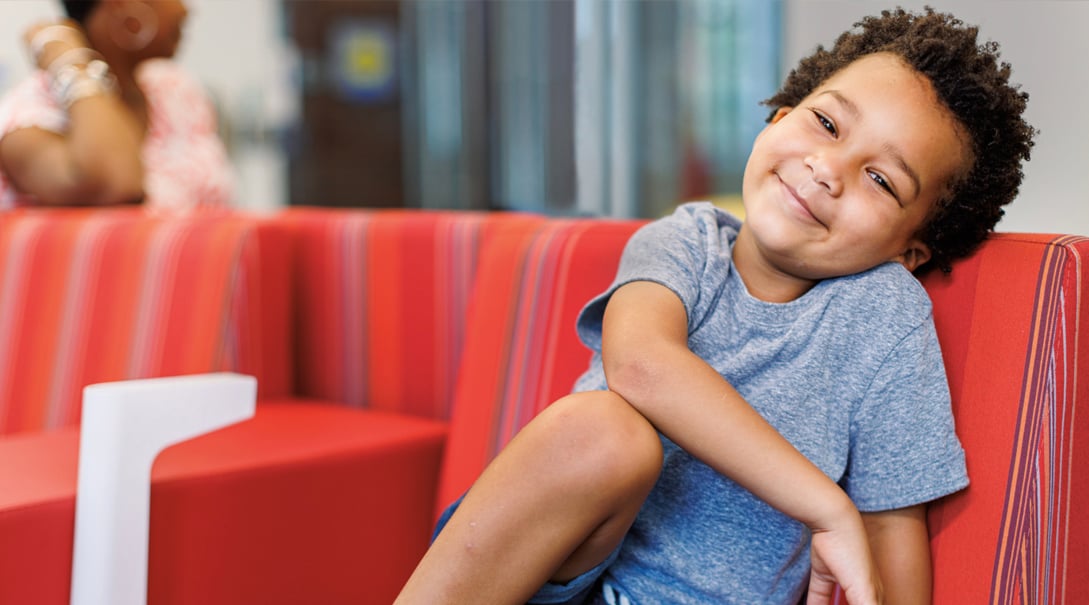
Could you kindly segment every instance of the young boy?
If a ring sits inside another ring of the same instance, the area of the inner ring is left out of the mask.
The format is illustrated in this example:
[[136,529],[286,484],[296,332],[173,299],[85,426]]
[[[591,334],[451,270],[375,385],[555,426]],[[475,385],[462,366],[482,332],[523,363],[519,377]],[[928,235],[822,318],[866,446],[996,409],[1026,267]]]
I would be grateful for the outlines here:
[[802,62],[771,100],[770,122],[754,143],[743,181],[745,224],[707,204],[690,204],[640,230],[627,245],[615,283],[582,311],[579,334],[596,355],[571,395],[555,403],[522,430],[445,519],[436,540],[405,587],[397,603],[799,603],[827,603],[838,581],[851,604],[929,602],[931,581],[925,503],[967,485],[963,453],[953,429],[949,396],[926,293],[910,272],[925,266],[948,268],[950,261],[971,251],[994,225],[1017,190],[1034,131],[1021,118],[1027,96],[1008,83],[1009,67],[997,62],[997,46],[976,44],[976,31],[948,15],[897,11],[870,18]]

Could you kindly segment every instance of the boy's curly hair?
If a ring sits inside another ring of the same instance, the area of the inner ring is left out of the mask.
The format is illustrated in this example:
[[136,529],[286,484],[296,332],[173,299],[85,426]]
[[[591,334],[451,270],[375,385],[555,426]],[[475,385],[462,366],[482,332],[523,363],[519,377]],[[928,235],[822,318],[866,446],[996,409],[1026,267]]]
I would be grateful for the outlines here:
[[820,46],[788,75],[779,91],[763,103],[775,109],[786,106],[794,107],[831,76],[865,54],[892,52],[929,80],[941,101],[968,133],[974,162],[967,174],[952,184],[946,196],[940,200],[922,230],[921,237],[931,250],[931,262],[926,264],[950,271],[951,261],[970,254],[985,238],[1003,215],[1002,207],[1014,199],[1023,177],[1022,161],[1028,160],[1036,130],[1022,119],[1029,95],[1009,83],[1010,65],[1000,61],[997,42],[977,43],[978,30],[947,14],[937,13],[928,6],[921,15],[900,9],[865,18],[838,38],[830,51]]

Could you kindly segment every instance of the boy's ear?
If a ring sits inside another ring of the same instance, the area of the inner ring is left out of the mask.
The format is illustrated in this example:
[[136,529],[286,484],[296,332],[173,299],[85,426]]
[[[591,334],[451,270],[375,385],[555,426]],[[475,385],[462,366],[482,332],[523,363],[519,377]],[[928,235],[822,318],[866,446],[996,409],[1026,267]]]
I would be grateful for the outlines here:
[[931,259],[931,250],[923,241],[917,238],[913,238],[909,240],[903,253],[890,260],[900,263],[907,268],[909,272],[913,272],[919,267]]
[[788,106],[784,106],[777,109],[775,113],[772,117],[769,123],[774,124],[776,123],[792,111],[793,107]]

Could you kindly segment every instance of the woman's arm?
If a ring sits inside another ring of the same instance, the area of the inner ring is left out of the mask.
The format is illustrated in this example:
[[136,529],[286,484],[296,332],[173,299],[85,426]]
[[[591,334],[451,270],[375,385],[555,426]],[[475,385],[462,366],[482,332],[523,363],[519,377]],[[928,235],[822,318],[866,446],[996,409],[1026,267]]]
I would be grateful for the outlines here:
[[886,602],[891,605],[930,605],[932,596],[932,574],[926,513],[926,504],[876,513],[861,513],[869,538],[870,546],[887,595]]
[[809,461],[756,412],[718,372],[688,349],[687,318],[683,303],[669,288],[651,282],[633,282],[619,288],[611,297],[604,314],[602,356],[608,386],[641,412],[656,428],[688,452],[782,512],[802,522],[813,531],[813,572],[808,603],[827,603],[838,580],[852,604],[878,603],[881,590],[859,513],[841,488]]
[[[26,34],[27,44],[37,51],[38,66],[50,72],[53,81],[65,77],[69,79],[68,131],[64,136],[38,128],[25,128],[8,133],[0,141],[0,166],[20,191],[35,195],[43,204],[109,204],[139,201],[143,194],[143,167],[141,162],[142,126],[116,93],[84,83],[89,55],[84,37],[75,26],[34,26]],[[38,49],[30,42],[46,27],[57,33]],[[59,75],[59,62],[68,66],[66,75]]]

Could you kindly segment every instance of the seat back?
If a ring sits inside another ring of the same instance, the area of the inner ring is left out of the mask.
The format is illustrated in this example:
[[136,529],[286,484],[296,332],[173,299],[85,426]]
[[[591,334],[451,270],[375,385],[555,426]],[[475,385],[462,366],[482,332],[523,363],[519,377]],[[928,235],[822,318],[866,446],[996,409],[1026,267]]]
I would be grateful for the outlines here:
[[934,602],[938,604],[971,603],[1089,603],[1089,519],[1081,509],[1089,497],[1089,428],[1084,407],[1089,404],[1089,281],[1085,276],[1089,239],[1065,236],[1001,234],[992,236],[975,255],[956,264],[950,275],[930,274],[922,279],[934,303],[935,321],[950,382],[957,431],[966,451],[971,486],[930,506],[929,519],[934,569]]
[[591,352],[576,338],[575,323],[580,310],[592,297],[604,291],[614,278],[624,244],[643,221],[587,219],[553,219],[530,230],[510,231],[492,240],[481,256],[479,277],[469,311],[468,332],[454,400],[454,407],[436,504],[438,512],[465,491],[513,435],[548,404],[570,392],[577,377],[588,367]]
[[301,396],[342,402],[353,407],[399,412],[441,420],[447,419],[466,327],[464,319],[475,276],[480,247],[497,232],[543,221],[541,216],[494,212],[293,208],[277,218],[289,226],[295,239],[294,296],[296,303],[296,383]]
[[265,391],[289,389],[266,354],[269,350],[287,354],[285,345],[265,345],[278,336],[263,327],[261,293],[276,291],[261,275],[261,226],[252,218],[230,215],[159,218],[131,209],[47,209],[14,211],[0,216],[0,368],[0,435],[70,426],[79,422],[82,387],[92,383],[219,371],[234,371],[257,376]]

